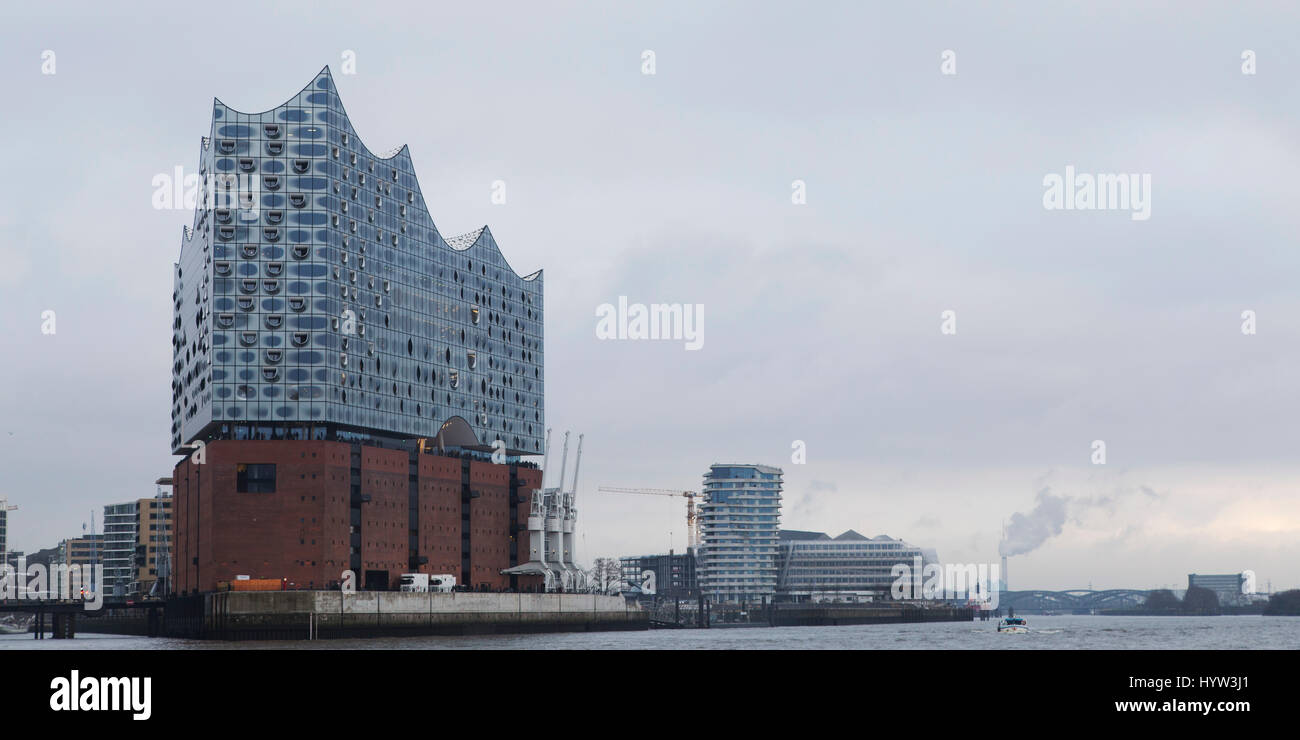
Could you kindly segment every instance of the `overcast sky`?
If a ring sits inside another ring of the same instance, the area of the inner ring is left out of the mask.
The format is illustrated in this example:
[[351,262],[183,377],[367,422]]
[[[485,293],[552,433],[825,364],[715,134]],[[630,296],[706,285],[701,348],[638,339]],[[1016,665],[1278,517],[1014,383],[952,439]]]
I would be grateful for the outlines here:
[[[169,451],[171,272],[191,211],[153,208],[154,175],[195,170],[215,97],[240,110],[261,111],[289,99],[327,63],[360,138],[375,152],[408,144],[435,223],[448,236],[487,224],[518,273],[545,269],[547,426],[587,433],[579,491],[579,560],[685,548],[684,504],[676,499],[599,494],[598,484],[697,490],[711,462],[761,462],[785,469],[783,527],[901,537],[954,562],[996,562],[1002,522],[1017,521],[1032,548],[1010,560],[1012,588],[1185,586],[1187,573],[1256,571],[1260,586],[1300,586],[1300,291],[1300,131],[1299,13],[1292,3],[1086,3],[1063,9],[1040,3],[494,3],[469,11],[460,4],[351,2],[133,6],[126,16],[99,4],[7,3],[0,29],[0,333],[0,494],[22,508],[10,517],[11,548],[33,551],[79,533],[94,507],[149,495],[175,462]],[[703,349],[688,352],[681,341],[600,341],[595,334],[597,305],[628,301],[705,305]],[[1134,220],[1129,210],[1045,210],[1044,177],[1077,173],[1150,175],[1149,220]],[[956,334],[942,333],[942,312],[955,311]],[[45,310],[56,311],[56,333],[41,333]],[[792,203],[794,180],[806,183],[806,204]],[[806,463],[791,461],[794,440],[806,443]],[[496,180],[506,183],[506,203],[490,200]],[[1243,311],[1254,311],[1255,334],[1243,333]],[[1094,440],[1105,441],[1105,464],[1094,464]],[[654,75],[644,74],[644,51],[654,51]]]

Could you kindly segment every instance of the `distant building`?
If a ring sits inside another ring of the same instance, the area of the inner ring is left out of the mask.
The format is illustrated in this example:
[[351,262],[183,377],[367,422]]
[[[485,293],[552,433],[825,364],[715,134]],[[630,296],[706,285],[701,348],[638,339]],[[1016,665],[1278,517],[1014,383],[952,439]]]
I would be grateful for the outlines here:
[[172,527],[172,500],[169,495],[104,506],[104,533],[102,537],[101,561],[104,566],[105,595],[112,598],[134,598],[148,594],[161,570],[166,570]]
[[[46,564],[53,571],[59,566],[91,566],[102,563],[103,534],[93,534],[61,541],[56,547],[50,562]],[[99,590],[99,581],[92,571],[86,585],[89,590]],[[51,589],[57,591],[60,587],[58,583],[51,583]],[[29,559],[28,566],[37,561]]]
[[109,598],[126,598],[135,574],[134,563],[136,541],[138,530],[139,501],[104,506],[103,524],[104,528],[102,558],[104,569],[104,593]]
[[933,562],[935,558],[920,548],[885,535],[869,538],[851,529],[833,538],[824,533],[782,529],[780,533],[777,592],[780,599],[794,601],[821,600],[862,600],[888,596],[895,578],[892,574],[893,565],[902,563],[912,569],[918,557],[924,563]]
[[85,535],[79,538],[67,539],[58,544],[55,564],[68,565],[91,565],[97,563],[102,563],[103,535],[98,533],[93,535]]
[[1245,573],[1210,575],[1202,574],[1188,574],[1188,589],[1195,587],[1205,588],[1216,593],[1220,605],[1243,605],[1248,603],[1249,599],[1243,592],[1246,581]]
[[667,554],[634,556],[620,558],[623,581],[630,587],[639,590],[645,582],[645,573],[649,571],[654,574],[655,598],[670,600],[692,599],[698,597],[698,586],[696,568],[696,558],[693,551],[689,550],[685,555],[671,552]]
[[705,476],[702,491],[705,501],[701,508],[702,538],[699,567],[699,587],[713,602],[759,602],[775,593],[777,582],[777,558],[783,470],[775,467],[751,464],[714,464]]
[[59,561],[60,543],[50,548],[42,549],[32,553],[26,553],[14,551],[10,551],[8,555],[10,565],[16,569],[19,565],[18,561],[21,557],[27,567],[38,564],[49,569],[50,565],[57,565]]
[[153,498],[139,499],[137,510],[137,534],[134,551],[134,576],[126,594],[132,597],[148,595],[157,579],[168,576],[170,549],[169,545],[172,534],[172,502],[170,494]]

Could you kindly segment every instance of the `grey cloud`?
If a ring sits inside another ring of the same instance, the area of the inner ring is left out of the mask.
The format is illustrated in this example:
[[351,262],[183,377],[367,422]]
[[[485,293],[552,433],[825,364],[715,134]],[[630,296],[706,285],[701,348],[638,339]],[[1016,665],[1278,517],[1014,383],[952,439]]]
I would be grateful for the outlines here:
[[[171,268],[189,212],[152,210],[150,176],[194,166],[214,96],[247,111],[276,105],[347,48],[358,52],[358,74],[335,79],[366,144],[377,151],[408,143],[435,222],[449,234],[489,223],[516,270],[545,269],[547,425],[589,433],[584,481],[694,489],[710,463],[726,460],[788,462],[791,438],[807,440],[810,462],[849,471],[787,492],[794,512],[830,517],[875,494],[855,477],[855,465],[972,474],[1008,470],[1027,482],[1040,470],[1087,467],[1090,440],[1106,439],[1111,464],[1195,472],[1192,461],[1246,472],[1294,466],[1293,433],[1300,406],[1290,369],[1300,363],[1300,251],[1278,247],[1294,242],[1299,103],[1292,88],[1300,68],[1288,55],[1298,7],[1097,3],[1077,8],[1022,1],[991,10],[957,3],[936,14],[913,6],[625,4],[600,12],[517,3],[501,25],[501,8],[401,6],[379,14],[359,7],[305,14],[292,7],[234,2],[226,13],[299,29],[292,44],[215,52],[195,37],[210,21],[202,10],[158,2],[121,12],[102,4],[21,6],[0,28],[0,66],[8,114],[0,122],[10,176],[0,180],[0,327],[9,360],[0,367],[3,489],[24,508],[14,519],[14,547],[36,549],[77,533],[90,508],[147,494],[174,461],[168,453]],[[1136,223],[1123,214],[1043,211],[1041,179],[1071,163],[1083,171],[1151,172],[1154,191],[1151,221]],[[706,304],[705,347],[595,340],[593,309],[614,298]],[[1023,512],[1011,549],[1041,546],[1077,516],[1176,497],[1177,479],[1153,479],[1129,493],[1103,489],[1060,507],[1064,492]],[[588,497],[581,524],[606,555],[667,548],[664,522],[629,521],[614,502]],[[899,502],[895,522],[946,520],[953,546],[966,543],[966,524],[937,511],[945,496],[973,496],[969,484]],[[1024,508],[1023,491],[1007,485],[981,502],[991,515]],[[1236,67],[1243,44],[1260,51],[1260,74],[1247,80]],[[38,74],[42,44],[59,53],[55,78]],[[59,335],[40,336],[39,313],[58,310]],[[957,77],[939,75],[940,50],[957,51]],[[1257,310],[1260,334],[1241,335],[1239,313]],[[658,75],[639,74],[640,51],[655,48]],[[790,205],[790,181],[808,182],[808,204]],[[956,310],[958,334],[940,335],[940,311]],[[506,180],[508,205],[491,205],[488,185]],[[1126,575],[1118,556],[1098,553],[1098,567]],[[491,53],[483,54],[481,28],[493,28]]]

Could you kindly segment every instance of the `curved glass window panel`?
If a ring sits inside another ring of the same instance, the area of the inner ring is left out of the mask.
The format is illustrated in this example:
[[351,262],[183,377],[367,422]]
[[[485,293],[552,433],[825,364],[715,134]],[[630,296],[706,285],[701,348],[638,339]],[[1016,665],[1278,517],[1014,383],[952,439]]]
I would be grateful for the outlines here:
[[[196,213],[195,247],[182,246],[184,275],[200,275],[198,288],[182,289],[177,268],[178,315],[182,329],[205,324],[215,330],[185,343],[175,376],[177,387],[172,438],[177,447],[216,419],[258,424],[305,420],[344,423],[399,436],[433,436],[443,421],[454,416],[466,420],[479,441],[502,437],[515,449],[539,452],[543,427],[541,273],[515,274],[485,228],[452,238],[440,233],[417,194],[419,189],[406,149],[382,160],[351,140],[352,132],[327,70],[323,71],[302,94],[264,113],[236,113],[217,102],[213,116],[213,137],[201,155],[201,171],[217,178],[214,214]],[[281,366],[281,383],[291,370],[306,374],[286,378],[295,390],[262,379],[261,371],[269,366]],[[339,347],[347,339],[352,372],[364,357],[368,373],[340,372]],[[365,195],[374,219],[352,208]],[[291,317],[268,332],[267,315]],[[241,347],[240,333],[253,328],[254,344]],[[368,327],[361,307],[374,311],[378,327]],[[252,391],[236,402],[237,384],[246,384]],[[280,363],[269,362],[268,350],[283,351]],[[244,279],[256,280],[256,290],[243,294]],[[352,310],[346,337],[339,317]],[[457,347],[460,359],[444,356],[449,344]],[[290,270],[269,264],[286,256]],[[308,382],[317,382],[317,395],[307,396]],[[219,384],[212,380],[216,372],[227,373]],[[361,271],[353,284],[349,268]]]

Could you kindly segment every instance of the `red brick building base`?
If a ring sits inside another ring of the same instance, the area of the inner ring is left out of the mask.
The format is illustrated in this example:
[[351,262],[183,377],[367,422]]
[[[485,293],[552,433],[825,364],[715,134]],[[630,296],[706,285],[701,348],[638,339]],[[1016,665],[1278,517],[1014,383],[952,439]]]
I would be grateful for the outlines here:
[[[217,440],[204,446],[201,463],[192,455],[174,468],[174,590],[178,593],[211,591],[238,576],[282,580],[287,588],[336,588],[347,571],[354,571],[358,590],[396,588],[402,573],[451,574],[474,590],[537,590],[535,579],[505,577],[500,571],[527,559],[526,545],[518,543],[526,522],[532,490],[541,486],[541,471],[535,468],[329,441],[251,441]],[[274,491],[240,491],[240,471],[250,465],[274,465]]]

